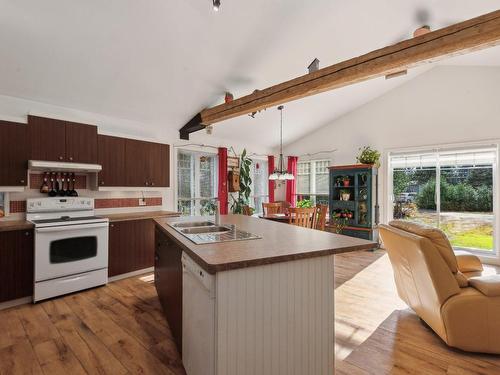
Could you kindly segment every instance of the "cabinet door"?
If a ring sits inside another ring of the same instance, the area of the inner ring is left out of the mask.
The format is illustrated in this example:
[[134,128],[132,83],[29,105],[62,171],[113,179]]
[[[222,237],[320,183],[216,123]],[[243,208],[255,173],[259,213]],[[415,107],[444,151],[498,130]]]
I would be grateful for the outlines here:
[[148,142],[138,141],[139,140],[126,139],[126,186],[137,187],[149,186],[148,176],[149,172],[148,147]]
[[7,301],[29,296],[33,294],[33,279],[34,265],[33,242],[33,230],[27,230],[25,231],[12,231],[0,232],[0,302]]
[[110,223],[109,232],[109,265],[108,274],[110,277],[126,273],[151,267],[154,265],[154,224],[152,220],[142,220],[126,221]]
[[124,138],[102,135],[98,135],[98,164],[102,165],[102,170],[98,175],[98,186],[126,186],[125,147],[126,142]]
[[0,121],[0,186],[27,186],[27,162],[28,158],[27,145],[27,125],[4,121]]
[[66,161],[71,162],[88,163],[97,164],[98,153],[97,146],[97,126],[82,124],[71,122],[66,122],[66,136],[65,140],[66,144]]
[[28,118],[28,135],[31,160],[56,161],[64,161],[66,157],[66,122],[64,121],[40,117],[30,115]]
[[151,143],[149,151],[149,181],[151,186],[164,187],[169,187],[169,162],[170,154],[169,145],[162,144],[156,143]]
[[156,248],[155,259],[155,285],[157,292],[179,352],[182,352],[182,275],[183,271],[181,262],[182,250],[179,246],[158,229],[155,229],[155,244]]

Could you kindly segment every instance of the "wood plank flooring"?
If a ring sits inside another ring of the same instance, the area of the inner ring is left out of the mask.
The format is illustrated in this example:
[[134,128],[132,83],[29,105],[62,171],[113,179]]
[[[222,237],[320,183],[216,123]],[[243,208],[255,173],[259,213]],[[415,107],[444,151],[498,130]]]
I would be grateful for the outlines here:
[[[152,275],[143,275],[111,283],[106,286],[32,305],[25,305],[0,311],[0,374],[185,374],[184,370],[156,294]],[[500,374],[500,356],[470,354],[450,349],[435,335],[421,324],[415,314],[398,299],[392,277],[392,270],[386,254],[382,251],[336,255],[336,374]]]

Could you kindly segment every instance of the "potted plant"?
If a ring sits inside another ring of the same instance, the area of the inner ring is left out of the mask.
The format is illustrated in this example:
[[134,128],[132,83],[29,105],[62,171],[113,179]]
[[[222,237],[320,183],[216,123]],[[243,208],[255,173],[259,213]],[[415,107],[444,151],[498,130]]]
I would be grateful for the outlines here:
[[342,177],[343,186],[345,187],[349,187],[350,185],[350,180],[349,176],[346,176]]
[[358,163],[374,165],[374,166],[379,167],[380,165],[380,157],[381,155],[379,151],[373,149],[369,146],[365,146],[365,147],[358,149],[361,151],[360,152],[356,159]]
[[349,190],[342,189],[341,191],[340,189],[340,200],[344,201],[348,201],[350,200],[350,196],[351,194]]

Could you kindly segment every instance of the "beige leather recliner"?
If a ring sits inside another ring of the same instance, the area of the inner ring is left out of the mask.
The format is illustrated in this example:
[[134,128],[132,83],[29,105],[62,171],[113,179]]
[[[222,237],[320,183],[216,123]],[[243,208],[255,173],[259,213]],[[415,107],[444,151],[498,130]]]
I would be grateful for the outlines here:
[[483,268],[478,258],[473,255],[463,252],[454,253],[451,245],[445,234],[439,229],[405,221],[397,220],[385,225],[380,225],[380,236],[389,256],[393,268],[398,294],[416,313],[424,321],[450,346],[467,351],[500,354],[500,275],[482,276]]

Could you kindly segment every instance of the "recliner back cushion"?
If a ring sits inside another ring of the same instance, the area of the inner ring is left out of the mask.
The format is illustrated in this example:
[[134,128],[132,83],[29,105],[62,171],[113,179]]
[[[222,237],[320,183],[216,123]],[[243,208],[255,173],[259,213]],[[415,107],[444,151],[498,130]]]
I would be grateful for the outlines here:
[[458,271],[458,266],[456,258],[451,245],[445,233],[440,229],[430,226],[402,220],[394,220],[389,223],[389,225],[394,227],[429,239],[437,249],[444,260],[450,269],[452,273],[456,274]]

